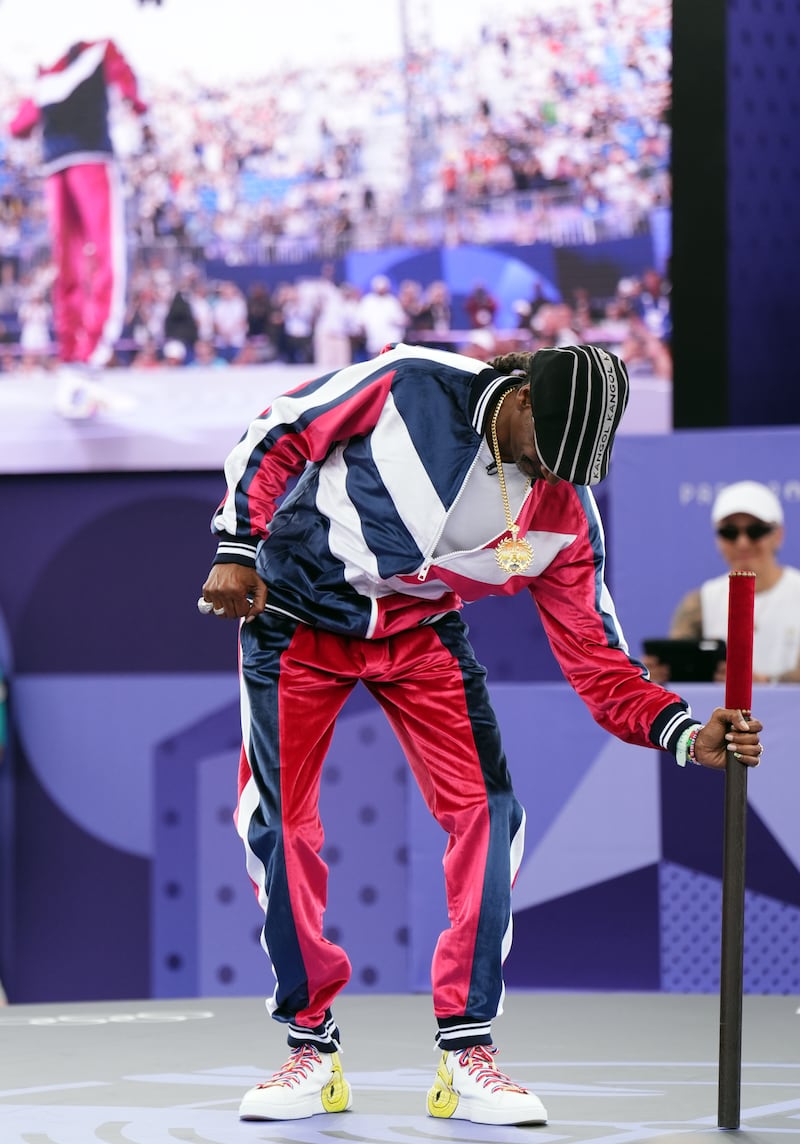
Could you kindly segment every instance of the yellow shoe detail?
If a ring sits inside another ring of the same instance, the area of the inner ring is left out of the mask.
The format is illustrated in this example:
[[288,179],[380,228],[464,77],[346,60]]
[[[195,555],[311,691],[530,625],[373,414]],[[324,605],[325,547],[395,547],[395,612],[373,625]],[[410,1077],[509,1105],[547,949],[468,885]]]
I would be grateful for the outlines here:
[[350,1097],[350,1090],[348,1082],[344,1078],[341,1066],[339,1062],[338,1054],[334,1053],[332,1057],[332,1076],[321,1092],[321,1098],[323,1107],[326,1112],[333,1113],[347,1111]]
[[443,1118],[451,1118],[458,1107],[459,1097],[452,1086],[453,1072],[447,1068],[447,1052],[444,1052],[438,1067],[436,1077],[433,1085],[429,1091],[427,1099],[427,1110],[432,1117]]

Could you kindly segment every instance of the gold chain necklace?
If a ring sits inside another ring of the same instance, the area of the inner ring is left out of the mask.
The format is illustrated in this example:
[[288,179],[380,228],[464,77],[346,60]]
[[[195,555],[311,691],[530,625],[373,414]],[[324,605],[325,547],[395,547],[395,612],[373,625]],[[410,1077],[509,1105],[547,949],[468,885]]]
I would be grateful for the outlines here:
[[497,421],[503,402],[511,390],[507,390],[500,399],[494,412],[491,423],[491,436],[493,452],[499,480],[508,530],[512,535],[501,541],[494,551],[498,565],[506,572],[514,574],[526,571],[532,562],[534,554],[532,547],[527,539],[519,537],[519,525],[513,520],[497,436]]

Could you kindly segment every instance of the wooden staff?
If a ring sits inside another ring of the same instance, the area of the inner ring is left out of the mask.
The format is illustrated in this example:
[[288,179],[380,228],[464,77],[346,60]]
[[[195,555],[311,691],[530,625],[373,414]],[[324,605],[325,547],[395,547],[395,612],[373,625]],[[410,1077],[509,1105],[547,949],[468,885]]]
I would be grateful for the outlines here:
[[[730,753],[725,772],[725,802],[723,852],[718,1119],[718,1127],[726,1129],[738,1129],[740,1122],[744,923],[747,789],[747,766]],[[752,666],[754,613],[755,572],[734,572],[729,573],[729,598],[725,702],[727,708],[741,709],[749,719],[752,696]]]

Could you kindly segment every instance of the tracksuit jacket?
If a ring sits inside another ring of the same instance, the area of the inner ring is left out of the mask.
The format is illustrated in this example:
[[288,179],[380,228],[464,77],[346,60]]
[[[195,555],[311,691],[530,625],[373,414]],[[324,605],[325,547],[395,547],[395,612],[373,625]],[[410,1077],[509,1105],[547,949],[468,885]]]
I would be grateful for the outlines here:
[[[510,380],[483,363],[461,355],[400,344],[371,360],[309,382],[280,397],[252,425],[225,462],[228,492],[212,523],[219,540],[216,562],[253,563],[268,586],[268,606],[326,631],[379,640],[488,595],[510,595],[526,589],[531,593],[562,672],[601,726],[625,742],[673,751],[682,732],[695,723],[684,700],[644,678],[642,665],[631,658],[604,579],[605,553],[602,523],[591,490],[562,481],[554,486],[535,481],[517,520],[536,553],[531,567],[522,575],[504,573],[493,553],[504,534],[483,536],[477,520],[475,546],[469,550],[434,556],[446,519],[463,492],[487,428],[487,411]],[[297,481],[278,508],[279,500],[295,477]]]

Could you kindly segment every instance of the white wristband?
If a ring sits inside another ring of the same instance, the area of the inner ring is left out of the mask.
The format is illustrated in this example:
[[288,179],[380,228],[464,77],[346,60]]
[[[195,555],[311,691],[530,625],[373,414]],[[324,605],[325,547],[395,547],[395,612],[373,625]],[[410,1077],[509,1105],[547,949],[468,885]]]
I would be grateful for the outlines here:
[[687,761],[687,751],[689,739],[692,728],[690,727],[683,732],[679,737],[675,752],[676,760],[679,766],[684,767]]
[[681,733],[676,747],[675,754],[676,760],[679,766],[684,767],[688,761],[696,765],[700,765],[694,755],[694,746],[696,738],[703,725],[701,724],[694,724],[693,726]]

